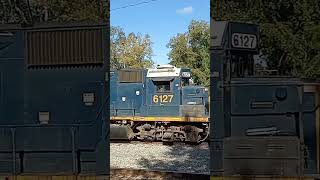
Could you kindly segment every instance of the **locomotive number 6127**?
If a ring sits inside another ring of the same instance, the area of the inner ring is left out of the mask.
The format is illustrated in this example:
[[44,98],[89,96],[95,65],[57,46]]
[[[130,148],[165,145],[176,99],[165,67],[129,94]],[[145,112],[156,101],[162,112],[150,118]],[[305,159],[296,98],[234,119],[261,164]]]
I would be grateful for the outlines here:
[[173,96],[174,95],[154,95],[153,98],[153,102],[156,103],[160,102],[161,103],[168,103],[172,102]]
[[257,39],[255,35],[253,34],[234,33],[232,35],[232,46],[236,48],[240,48],[255,49],[257,46]]

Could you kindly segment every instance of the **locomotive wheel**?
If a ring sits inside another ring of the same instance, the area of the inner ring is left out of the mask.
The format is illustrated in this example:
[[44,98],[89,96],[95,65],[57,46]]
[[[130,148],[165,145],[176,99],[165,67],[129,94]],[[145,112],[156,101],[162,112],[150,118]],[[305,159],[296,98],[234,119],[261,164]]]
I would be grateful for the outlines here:
[[146,135],[144,136],[143,137],[143,141],[150,142],[151,140],[151,142],[155,141],[155,136],[152,136]]
[[169,131],[170,132],[164,132],[163,136],[162,137],[163,146],[164,145],[173,145],[173,133]]
[[194,126],[186,126],[184,129],[186,133],[186,142],[193,144],[195,144],[196,142],[196,144],[200,142],[201,138],[200,134],[199,133],[198,128]]

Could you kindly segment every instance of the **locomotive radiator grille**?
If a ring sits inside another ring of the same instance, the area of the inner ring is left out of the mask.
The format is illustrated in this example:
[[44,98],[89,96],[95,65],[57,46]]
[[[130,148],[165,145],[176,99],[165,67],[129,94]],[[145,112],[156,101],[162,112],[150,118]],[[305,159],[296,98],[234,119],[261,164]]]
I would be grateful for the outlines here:
[[90,29],[76,29],[70,30],[66,29],[62,30],[58,30],[34,31],[33,30],[25,32],[26,38],[26,62],[28,66],[57,65],[70,65],[93,64],[103,64],[103,50],[102,29],[98,28],[92,28]]

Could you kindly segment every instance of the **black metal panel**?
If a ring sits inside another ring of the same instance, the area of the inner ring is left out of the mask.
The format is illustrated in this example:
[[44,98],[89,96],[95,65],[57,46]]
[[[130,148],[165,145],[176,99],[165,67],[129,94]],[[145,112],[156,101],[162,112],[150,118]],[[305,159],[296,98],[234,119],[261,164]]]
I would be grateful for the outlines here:
[[[13,172],[20,173],[21,171],[21,161],[20,157],[18,153],[15,153],[15,155],[12,153],[0,153],[0,174],[8,174],[8,172]],[[14,160],[15,158],[15,162]],[[16,157],[13,157],[14,156]]]
[[299,139],[294,137],[256,137],[252,138],[244,137],[239,138],[234,137],[230,138],[226,138],[224,141],[224,173],[227,175],[252,175],[275,176],[281,176],[294,177],[299,175],[300,165],[300,152]]
[[13,147],[13,133],[12,129],[8,128],[0,128],[0,152],[8,152],[12,151]]
[[72,151],[72,145],[73,147],[72,138],[72,129],[67,127],[35,127],[21,128],[17,128],[15,133],[16,141],[15,140],[16,151],[32,152],[55,151]]
[[317,137],[316,133],[318,128],[316,122],[317,121],[316,116],[316,112],[314,111],[316,108],[316,99],[317,97],[315,92],[305,92],[304,95],[304,111],[303,118],[304,134],[305,144],[307,148],[306,151],[306,162],[305,173],[308,174],[314,174],[318,173],[317,170],[317,158],[318,160],[317,153]]
[[30,173],[34,174],[41,173],[46,173],[50,172],[52,174],[71,174],[77,169],[76,165],[78,164],[74,163],[73,162],[73,156],[71,152],[67,153],[24,153],[23,158],[23,172],[26,173]]
[[251,37],[253,34],[259,43],[259,27],[255,25],[235,22],[214,22],[211,31],[211,95],[211,117],[210,142],[210,171],[212,176],[224,176],[243,175],[298,176],[302,175],[304,168],[304,130],[302,118],[303,88],[303,83],[300,79],[286,78],[254,78],[252,73],[253,71],[252,61],[253,55],[258,53],[259,44],[255,44],[250,47],[243,44],[238,44],[238,37]]
[[[231,136],[247,136],[247,130],[251,129],[260,128],[269,128],[274,127],[276,132],[277,130],[280,134],[287,135],[297,135],[296,132],[296,121],[297,121],[294,116],[295,115],[268,115],[264,116],[246,116],[236,117],[232,116],[231,119]],[[259,119],[259,121],[256,120]]]
[[[109,49],[108,28],[101,25],[56,26],[28,27],[9,27],[0,29],[0,32],[5,31],[13,34],[8,41],[0,36],[1,47],[0,52],[0,162],[0,173],[8,175],[26,173],[35,175],[40,174],[62,174],[66,175],[83,174],[108,175],[109,170],[108,105],[109,86],[108,67]],[[85,161],[81,161],[83,152],[89,153]],[[33,34],[40,37],[31,37],[27,35]],[[38,68],[28,68],[28,64]]]
[[[284,83],[289,79],[283,79],[284,82],[279,82],[271,80],[265,81],[261,80],[259,84],[252,82],[251,83],[235,84],[234,85],[232,81],[231,90],[231,113],[234,115],[238,115],[245,114],[243,115],[268,114],[282,114],[292,112],[298,112],[300,107],[299,106],[300,99],[298,99],[299,95],[299,90],[296,85],[292,85]],[[281,90],[284,90],[285,94],[284,98],[278,97],[277,93]],[[296,84],[300,84],[297,81]],[[245,81],[245,79],[242,80]]]

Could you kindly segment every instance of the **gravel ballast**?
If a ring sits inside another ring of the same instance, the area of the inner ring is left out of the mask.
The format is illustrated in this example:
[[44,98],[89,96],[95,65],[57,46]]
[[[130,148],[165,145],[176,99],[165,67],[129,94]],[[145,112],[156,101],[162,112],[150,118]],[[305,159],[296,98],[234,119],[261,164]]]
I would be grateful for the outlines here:
[[209,150],[208,143],[203,143],[199,145],[189,145],[181,143],[176,143],[172,146],[162,145],[162,143],[145,143],[142,142],[138,143],[110,143],[110,150],[111,168],[121,168],[144,169],[153,170],[185,172],[190,173],[194,173],[209,174],[209,165],[210,155]]

